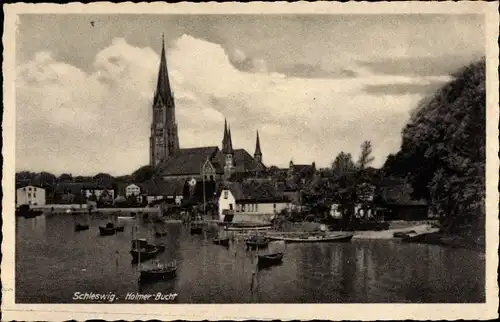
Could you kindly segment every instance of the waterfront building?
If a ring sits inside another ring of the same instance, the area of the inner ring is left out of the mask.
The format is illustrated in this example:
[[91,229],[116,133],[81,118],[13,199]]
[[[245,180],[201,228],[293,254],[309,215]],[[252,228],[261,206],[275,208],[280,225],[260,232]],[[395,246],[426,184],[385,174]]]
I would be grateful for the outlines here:
[[219,219],[224,220],[224,214],[228,211],[234,214],[234,221],[269,221],[277,214],[285,209],[290,209],[291,204],[289,200],[277,190],[273,181],[265,179],[250,179],[242,182],[226,182],[221,189],[219,196]]
[[135,184],[130,184],[126,186],[125,191],[125,197],[134,196],[139,196],[141,192],[141,190],[139,186]]
[[22,205],[37,206],[42,206],[46,204],[46,194],[45,189],[36,186],[30,185],[19,187],[16,191],[16,208]]
[[153,116],[151,125],[150,144],[150,165],[156,169],[157,176],[166,181],[181,179],[187,181],[191,180],[202,181],[218,181],[227,180],[233,173],[244,172],[257,173],[266,169],[262,161],[263,155],[261,150],[259,134],[257,132],[255,153],[253,157],[245,149],[234,149],[232,139],[230,126],[225,121],[221,150],[217,145],[212,146],[185,148],[180,148],[177,123],[175,117],[175,99],[170,85],[166,58],[164,41],[162,39],[162,47],[156,88],[153,99]]

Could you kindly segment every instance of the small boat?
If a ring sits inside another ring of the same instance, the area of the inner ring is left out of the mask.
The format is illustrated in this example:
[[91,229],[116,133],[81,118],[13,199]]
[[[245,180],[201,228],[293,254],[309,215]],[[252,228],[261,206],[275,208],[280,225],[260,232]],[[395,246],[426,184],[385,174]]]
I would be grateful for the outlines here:
[[140,282],[150,282],[160,280],[171,279],[175,277],[177,269],[175,262],[168,265],[164,265],[157,263],[156,267],[145,269],[140,271]]
[[260,248],[266,248],[268,245],[270,240],[267,237],[255,236],[245,240],[246,246],[247,244],[247,248],[255,249]]
[[111,223],[107,223],[106,226],[99,226],[100,234],[102,236],[107,236],[114,235],[115,233],[115,228],[113,224]]
[[153,247],[149,248],[133,249],[129,252],[132,256],[133,260],[134,263],[145,261],[155,257],[156,256],[157,256],[160,251],[159,249],[153,246]]
[[415,234],[416,232],[412,230],[413,231],[399,232],[395,232],[393,235],[393,237],[398,238],[405,238],[409,235],[407,234],[413,234],[411,233]]
[[326,236],[321,235],[317,236],[299,237],[295,237],[273,236],[269,236],[270,239],[275,240],[285,241],[287,243],[295,243],[328,242],[349,242],[353,238],[354,234],[350,233],[351,234],[342,234]]
[[193,234],[198,234],[196,235],[202,234],[203,230],[201,226],[195,226],[190,228],[190,233]]
[[218,237],[213,239],[213,243],[217,245],[229,246],[230,238],[228,237]]
[[76,224],[75,227],[75,231],[80,231],[89,230],[89,225],[87,224]]
[[281,251],[276,253],[268,254],[258,255],[258,266],[261,267],[266,267],[279,264],[283,262],[282,261],[284,255]]
[[133,216],[117,216],[117,220],[120,221],[134,221],[135,219],[135,217]]

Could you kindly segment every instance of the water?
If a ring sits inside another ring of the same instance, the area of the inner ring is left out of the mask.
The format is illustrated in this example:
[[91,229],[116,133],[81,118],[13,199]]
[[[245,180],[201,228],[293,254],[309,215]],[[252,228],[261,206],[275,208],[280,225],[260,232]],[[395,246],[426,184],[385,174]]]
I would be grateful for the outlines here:
[[157,238],[152,237],[144,223],[140,229],[141,237],[150,237],[167,244],[166,250],[159,258],[166,261],[176,260],[178,268],[176,279],[139,286],[137,266],[131,263],[130,249],[133,223],[125,223],[125,231],[114,236],[99,236],[98,226],[108,221],[106,217],[93,215],[90,230],[75,233],[73,217],[65,215],[45,215],[32,219],[16,218],[16,303],[83,303],[73,299],[74,292],[115,293],[118,303],[140,303],[124,299],[128,292],[177,294],[175,301],[161,302],[150,300],[151,303],[447,303],[484,302],[485,257],[483,253],[462,249],[452,249],[434,245],[402,244],[395,241],[353,241],[349,243],[293,244],[286,245],[285,254],[282,265],[255,272],[255,252],[247,251],[243,242],[235,242],[228,248],[212,244],[212,239],[217,233],[217,227],[210,227],[201,235],[190,235],[188,227],[178,224],[168,225],[168,236]]

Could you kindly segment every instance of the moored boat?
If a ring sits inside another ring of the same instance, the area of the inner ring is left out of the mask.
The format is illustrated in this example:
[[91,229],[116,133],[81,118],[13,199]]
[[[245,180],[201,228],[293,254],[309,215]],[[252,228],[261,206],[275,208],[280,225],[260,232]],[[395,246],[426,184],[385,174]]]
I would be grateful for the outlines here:
[[131,256],[132,254],[133,262],[140,262],[145,261],[155,257],[160,251],[157,247],[153,246],[151,246],[153,247],[132,249],[130,252]]
[[76,224],[75,227],[75,231],[80,231],[89,230],[89,225],[87,224]]
[[106,226],[99,226],[100,235],[103,236],[107,236],[114,235],[115,233],[115,228],[113,224],[111,223],[107,223]]
[[230,238],[228,237],[218,237],[213,239],[213,243],[217,245],[229,246],[230,240]]
[[264,248],[268,246],[270,240],[266,237],[260,236],[254,236],[245,240],[245,242],[247,246],[247,248],[255,249],[260,248]]
[[301,237],[297,237],[275,236],[267,236],[272,240],[284,241],[287,243],[295,243],[328,242],[350,242],[354,235],[355,234],[349,233],[348,234],[326,235],[313,236]]
[[150,282],[160,280],[171,279],[176,276],[177,267],[174,261],[173,263],[165,265],[163,264],[157,263],[156,266],[148,269],[140,270],[140,282]]
[[279,252],[275,253],[258,255],[258,264],[259,268],[266,267],[274,265],[281,264],[285,253]]
[[195,226],[190,228],[190,233],[193,234],[202,234],[203,230],[201,226]]

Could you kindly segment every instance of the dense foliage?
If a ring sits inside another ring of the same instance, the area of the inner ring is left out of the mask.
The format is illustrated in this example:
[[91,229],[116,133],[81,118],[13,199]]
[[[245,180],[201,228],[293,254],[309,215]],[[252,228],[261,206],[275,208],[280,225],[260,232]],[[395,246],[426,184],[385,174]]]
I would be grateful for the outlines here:
[[413,186],[415,198],[427,198],[434,212],[441,217],[443,224],[451,231],[468,226],[484,227],[485,171],[486,116],[485,111],[486,102],[485,83],[485,61],[481,60],[466,67],[454,75],[454,79],[439,90],[432,96],[422,101],[403,131],[403,136],[401,150],[387,159],[384,169],[386,173],[408,177]]

